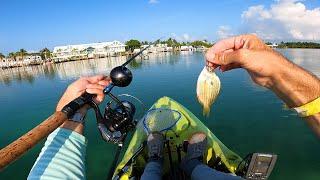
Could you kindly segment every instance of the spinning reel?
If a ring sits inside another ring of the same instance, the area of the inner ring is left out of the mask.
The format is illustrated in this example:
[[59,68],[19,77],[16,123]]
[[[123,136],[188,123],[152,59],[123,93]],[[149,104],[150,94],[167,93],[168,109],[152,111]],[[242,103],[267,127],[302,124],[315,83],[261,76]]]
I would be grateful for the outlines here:
[[99,130],[102,137],[105,141],[114,143],[120,145],[123,143],[126,136],[128,132],[134,129],[137,123],[134,119],[136,109],[132,102],[122,100],[122,101],[112,94],[111,91],[115,86],[120,87],[124,87],[128,86],[131,82],[133,77],[131,71],[125,66],[128,64],[145,50],[152,45],[149,45],[133,56],[129,59],[123,64],[112,69],[110,73],[110,77],[112,81],[104,90],[104,94],[108,95],[112,100],[106,104],[104,115],[102,115],[98,105],[93,101],[94,95],[85,93],[68,104],[61,110],[68,115],[66,116],[70,117],[79,109],[84,105],[87,104],[91,106],[94,109],[97,121],[97,125]]
[[98,107],[99,106],[94,105],[92,106],[95,112],[97,121],[97,125],[99,130],[102,137],[105,141],[110,142],[117,144],[121,144],[124,140],[128,132],[129,132],[135,128],[137,121],[134,120],[134,116],[136,109],[134,105],[131,102],[127,101],[120,101],[119,99],[115,100],[115,96],[111,95],[113,100],[116,102],[111,101],[107,103],[103,117]]

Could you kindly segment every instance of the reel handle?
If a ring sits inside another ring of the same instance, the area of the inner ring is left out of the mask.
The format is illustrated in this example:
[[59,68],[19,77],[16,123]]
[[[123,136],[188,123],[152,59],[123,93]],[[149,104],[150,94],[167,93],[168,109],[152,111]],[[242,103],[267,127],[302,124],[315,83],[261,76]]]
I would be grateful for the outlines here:
[[115,85],[112,83],[110,83],[103,91],[104,94],[109,94]]

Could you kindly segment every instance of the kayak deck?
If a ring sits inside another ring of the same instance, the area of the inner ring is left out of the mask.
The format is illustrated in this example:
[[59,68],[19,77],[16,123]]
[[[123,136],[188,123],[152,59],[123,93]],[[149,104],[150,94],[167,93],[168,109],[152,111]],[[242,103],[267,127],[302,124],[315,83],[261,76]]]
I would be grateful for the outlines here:
[[[155,109],[159,108],[177,111],[181,114],[179,121],[173,126],[170,129],[163,132],[166,140],[164,152],[163,174],[168,175],[177,169],[181,160],[185,155],[184,146],[191,135],[197,132],[202,132],[206,134],[208,140],[207,151],[204,156],[204,163],[211,167],[224,172],[235,173],[237,166],[242,160],[242,158],[230,150],[191,112],[179,103],[168,97],[162,97],[149,109]],[[140,177],[148,160],[147,152],[147,148],[143,148],[146,143],[147,136],[142,121],[140,121],[137,126],[136,130],[132,137],[127,149],[122,159],[119,163],[114,173],[114,177],[118,176],[122,179],[128,179],[131,177]]]

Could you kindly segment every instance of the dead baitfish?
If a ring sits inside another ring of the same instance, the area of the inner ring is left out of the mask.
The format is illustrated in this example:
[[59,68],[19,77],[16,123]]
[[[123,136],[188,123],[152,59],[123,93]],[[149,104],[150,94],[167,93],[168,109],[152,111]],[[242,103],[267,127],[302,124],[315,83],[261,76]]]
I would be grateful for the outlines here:
[[201,72],[198,78],[197,83],[197,97],[199,102],[203,107],[203,115],[204,115],[208,116],[210,112],[210,108],[216,99],[219,93],[221,84],[220,81],[219,77],[215,74],[214,70],[209,67],[206,66]]

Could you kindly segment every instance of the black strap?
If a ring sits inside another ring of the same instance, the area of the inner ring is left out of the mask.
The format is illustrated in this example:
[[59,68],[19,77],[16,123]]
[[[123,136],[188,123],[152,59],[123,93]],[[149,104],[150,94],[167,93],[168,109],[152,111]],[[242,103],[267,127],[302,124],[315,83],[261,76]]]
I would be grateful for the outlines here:
[[77,98],[72,101],[62,108],[64,109],[60,110],[66,114],[68,118],[71,118],[75,113],[78,110],[86,104],[87,104],[93,100],[91,99],[95,96],[93,94],[85,93],[84,94]]

